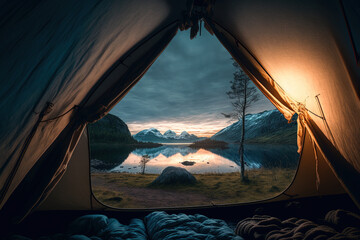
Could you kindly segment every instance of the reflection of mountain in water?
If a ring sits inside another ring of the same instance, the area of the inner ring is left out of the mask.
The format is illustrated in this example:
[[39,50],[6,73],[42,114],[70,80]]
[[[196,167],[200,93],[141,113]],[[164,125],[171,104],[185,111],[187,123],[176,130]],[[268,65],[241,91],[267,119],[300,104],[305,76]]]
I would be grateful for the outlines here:
[[[245,154],[246,168],[250,169],[263,167],[268,168],[280,167],[283,168],[295,168],[297,167],[299,155],[298,155],[296,146],[290,145],[283,145],[256,144],[252,145],[245,145]],[[102,152],[103,156],[92,156],[94,160],[92,160],[92,167],[99,170],[103,170],[107,171],[113,168],[113,167],[121,165],[128,156],[130,152],[129,149],[107,149]],[[179,153],[184,157],[192,153],[196,155],[199,149],[194,149],[184,145],[170,146],[167,145],[156,148],[145,148],[132,151],[133,154],[138,156],[149,155],[151,160],[161,155],[169,158]],[[238,151],[239,145],[235,144],[229,144],[229,149],[207,149],[208,152],[229,160],[239,165],[239,156]]]
[[[292,145],[273,145],[265,144],[267,145],[257,144],[252,145],[245,145],[245,161],[249,168],[260,167],[271,168],[275,167],[288,168],[296,168],[298,163],[299,156],[297,152],[297,147]],[[239,165],[239,145],[235,144],[230,144],[228,149],[208,149],[213,153],[233,161]]]
[[[299,156],[297,152],[297,147],[292,145],[283,145],[256,144],[252,145],[245,145],[245,160],[248,168],[257,168],[261,167],[270,168],[278,167],[285,168],[296,168],[298,163]],[[155,158],[161,154],[166,157],[170,157],[178,153],[180,153],[183,157],[191,153],[195,153],[199,150],[197,149],[190,148],[186,146],[161,146],[163,147],[148,149],[138,149],[132,152],[134,154],[140,156],[147,154],[151,159]],[[206,149],[215,154],[232,161],[239,165],[239,145],[235,144],[229,144],[227,149]]]
[[90,149],[91,153],[91,167],[92,167],[99,170],[109,170],[113,168],[113,167],[123,163],[128,157],[131,152],[132,152],[133,148],[121,147],[116,146],[107,144],[99,144],[95,146],[94,146]]
[[160,155],[161,154],[165,156],[166,157],[170,157],[178,153],[179,153],[183,156],[185,156],[191,153],[195,153],[199,150],[197,149],[193,149],[188,147],[184,145],[168,146],[165,145],[157,148],[153,148],[149,149],[150,148],[138,149],[134,150],[132,153],[136,155],[141,156],[146,155],[146,154],[150,156],[150,159],[152,159]]

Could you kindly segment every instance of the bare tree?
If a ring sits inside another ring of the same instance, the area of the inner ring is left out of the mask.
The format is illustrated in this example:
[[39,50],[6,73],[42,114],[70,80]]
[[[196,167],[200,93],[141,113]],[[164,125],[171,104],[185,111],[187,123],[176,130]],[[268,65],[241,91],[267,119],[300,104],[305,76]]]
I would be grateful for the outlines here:
[[222,113],[225,117],[234,120],[241,121],[242,125],[242,129],[240,142],[239,147],[240,164],[241,172],[241,177],[242,181],[246,180],[245,174],[244,151],[245,127],[245,115],[247,114],[249,107],[251,107],[253,103],[257,102],[259,100],[259,96],[257,88],[253,84],[249,78],[244,72],[236,61],[233,61],[233,65],[236,69],[233,75],[233,80],[230,81],[230,91],[226,92],[231,101],[233,107],[233,111],[227,114],[226,113]]
[[146,165],[150,160],[150,156],[146,154],[147,155],[142,155],[142,157],[140,161],[141,173],[141,174],[145,174],[145,169]]

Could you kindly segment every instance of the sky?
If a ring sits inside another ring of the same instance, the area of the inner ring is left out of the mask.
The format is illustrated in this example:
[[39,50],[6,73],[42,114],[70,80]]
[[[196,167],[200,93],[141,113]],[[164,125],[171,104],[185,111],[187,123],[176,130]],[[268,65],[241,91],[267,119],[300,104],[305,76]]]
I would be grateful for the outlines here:
[[[132,134],[152,127],[156,128],[162,133],[169,129],[179,134],[183,131],[200,136],[209,137],[232,123],[220,113],[228,113],[232,111],[231,103],[226,93],[230,89],[230,85],[235,69],[232,64],[231,56],[216,38],[203,29],[202,34],[191,41],[189,31],[179,31],[174,38],[144,76],[118,104],[112,109],[111,113],[121,118],[128,126]],[[275,108],[259,90],[261,96],[259,101],[255,103],[248,113],[255,113]]]

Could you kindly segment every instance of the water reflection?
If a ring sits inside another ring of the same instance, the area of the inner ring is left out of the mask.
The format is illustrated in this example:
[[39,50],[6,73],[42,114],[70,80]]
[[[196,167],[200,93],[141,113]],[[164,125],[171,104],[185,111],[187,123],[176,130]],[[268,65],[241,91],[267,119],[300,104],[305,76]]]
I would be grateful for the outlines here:
[[[141,168],[140,163],[143,156],[147,155],[150,159],[146,164],[146,173],[152,173],[159,174],[166,166],[173,166],[182,167],[193,173],[221,173],[238,171],[239,160],[238,149],[238,145],[234,144],[230,144],[228,149],[196,149],[190,148],[185,144],[179,145],[166,145],[156,148],[135,149],[131,153],[127,153],[120,158],[118,153],[113,155],[113,159],[111,159],[111,165],[99,164],[99,162],[109,161],[109,151],[106,155],[106,160],[102,160],[101,156],[97,156],[92,162],[97,163],[99,166],[92,166],[98,170],[113,172],[124,172],[137,173],[141,172]],[[267,168],[281,167],[284,168],[296,168],[298,163],[299,156],[297,152],[297,147],[290,145],[245,145],[245,160],[247,169],[254,169],[262,167]],[[105,168],[102,166],[108,166]]]
[[[238,171],[237,164],[230,160],[213,153],[207,150],[202,149],[196,150],[191,149],[187,147],[185,148],[175,148],[171,146],[160,150],[154,154],[151,155],[147,153],[150,156],[152,156],[146,166],[146,173],[160,174],[162,170],[168,166],[182,167],[186,169],[192,173],[221,173]],[[111,172],[122,172],[139,173],[139,163],[142,157],[138,151],[136,155],[133,151],[128,157],[122,164],[112,169]],[[194,162],[194,165],[182,164],[185,162]],[[181,151],[174,154],[175,149]],[[189,151],[185,153],[185,149],[189,149]],[[142,153],[146,153],[146,151],[141,151]],[[161,154],[163,150],[164,154]]]
[[195,153],[199,150],[198,149],[190,148],[187,146],[190,144],[171,144],[167,145],[166,145],[156,148],[151,148],[137,149],[132,152],[134,154],[140,156],[146,155],[146,154],[150,156],[150,158],[154,158],[160,155],[161,154],[165,156],[166,157],[170,157],[174,155],[179,153],[180,155],[185,156],[191,153]]
[[[291,145],[280,145],[260,144],[256,144],[250,145],[244,145],[244,157],[246,164],[248,168],[255,168],[259,167],[270,168],[278,167],[285,168],[296,168],[298,164],[299,155],[297,152],[297,146]],[[211,153],[217,154],[230,160],[233,161],[239,165],[239,152],[238,154],[239,145],[234,144],[230,144],[228,149],[210,149]]]

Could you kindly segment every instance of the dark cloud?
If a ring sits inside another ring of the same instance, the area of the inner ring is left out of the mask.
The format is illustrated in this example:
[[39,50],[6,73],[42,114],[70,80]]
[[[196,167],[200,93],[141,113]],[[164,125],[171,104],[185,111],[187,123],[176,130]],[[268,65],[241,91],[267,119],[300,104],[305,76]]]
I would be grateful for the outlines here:
[[[231,105],[226,93],[229,89],[229,82],[232,78],[234,69],[230,55],[215,37],[203,31],[202,35],[193,40],[189,40],[189,32],[179,32],[173,40],[141,80],[111,112],[118,116],[128,123],[135,123],[139,124],[148,122],[165,121],[181,121],[185,122],[198,121],[202,119],[207,122],[211,121],[211,118],[224,120],[224,124],[227,124],[220,113],[231,111]],[[251,110],[252,113],[274,108],[266,98],[262,96],[261,100]]]

